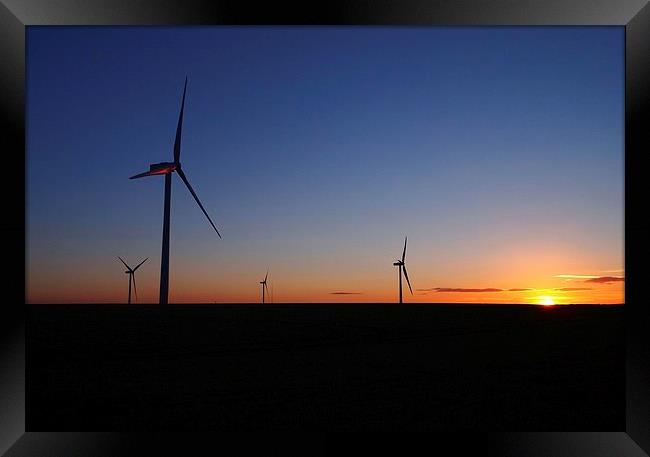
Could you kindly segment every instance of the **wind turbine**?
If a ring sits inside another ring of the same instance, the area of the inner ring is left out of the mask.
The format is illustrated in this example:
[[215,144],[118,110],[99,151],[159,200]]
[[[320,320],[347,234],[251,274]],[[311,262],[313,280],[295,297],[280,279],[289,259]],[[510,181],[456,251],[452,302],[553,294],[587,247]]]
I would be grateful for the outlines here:
[[160,296],[159,301],[162,306],[168,303],[169,271],[169,247],[170,225],[171,175],[175,171],[180,177],[220,238],[222,237],[203,206],[189,182],[181,166],[180,160],[181,144],[181,136],[187,81],[186,77],[182,99],[182,103],[178,121],[173,151],[173,162],[163,162],[150,165],[150,170],[131,177],[128,179],[135,179],[148,176],[164,175],[165,177],[163,230],[161,264],[160,287]]
[[268,271],[267,271],[266,275],[263,281],[259,282],[262,286],[262,304],[266,303],[265,302],[265,291],[269,292],[268,291],[267,285]]
[[126,274],[129,274],[129,285],[128,304],[132,303],[131,302],[131,283],[133,283],[133,287],[135,292],[136,299],[137,301],[137,290],[135,278],[135,271],[144,263],[149,259],[147,257],[134,268],[130,268],[122,258],[118,256],[118,259],[124,264],[127,269]]
[[405,260],[407,241],[407,237],[405,237],[405,242],[403,252],[401,260],[397,260],[392,264],[399,267],[398,276],[399,274],[399,304],[403,303],[402,294],[402,271],[409,287],[412,296],[413,293],[408,276],[405,264]]

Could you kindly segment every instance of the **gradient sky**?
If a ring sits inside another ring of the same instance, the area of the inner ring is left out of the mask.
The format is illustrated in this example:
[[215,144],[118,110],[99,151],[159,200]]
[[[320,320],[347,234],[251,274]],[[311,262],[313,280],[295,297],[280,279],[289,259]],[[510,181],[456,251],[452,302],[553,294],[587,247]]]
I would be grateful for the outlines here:
[[117,255],[133,264],[150,257],[136,274],[140,302],[158,302],[164,178],[127,179],[154,162],[170,161],[184,78],[189,77],[182,143],[183,169],[224,238],[220,241],[178,177],[173,176],[171,221],[170,302],[259,302],[259,283],[267,269],[274,302],[380,302],[397,300],[397,270],[391,263],[400,256],[405,234],[409,237],[407,264],[415,295],[404,298],[411,302],[541,303],[549,297],[556,303],[622,303],[624,299],[624,169],[624,29],[620,27],[338,27],[309,28],[245,27],[29,27],[27,34],[27,302],[124,302],[129,282]]

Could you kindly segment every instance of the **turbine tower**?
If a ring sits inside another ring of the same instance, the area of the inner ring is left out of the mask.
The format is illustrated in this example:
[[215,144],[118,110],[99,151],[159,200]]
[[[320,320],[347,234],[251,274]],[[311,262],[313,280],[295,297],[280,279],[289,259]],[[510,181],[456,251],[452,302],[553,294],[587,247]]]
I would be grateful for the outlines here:
[[181,146],[181,135],[187,83],[187,76],[185,82],[173,151],[173,162],[163,162],[150,165],[150,170],[131,177],[128,179],[135,179],[150,176],[165,175],[164,200],[164,209],[163,226],[162,247],[159,303],[165,306],[168,302],[169,274],[169,249],[170,227],[170,213],[172,174],[175,171],[182,180],[219,237],[222,237],[203,206],[189,182],[181,166],[180,160]]
[[405,264],[405,260],[407,241],[407,237],[405,237],[405,242],[402,256],[400,261],[399,259],[394,262],[393,265],[398,267],[399,285],[399,304],[403,303],[402,292],[402,272],[409,287],[411,294],[413,294],[412,290],[408,276]]
[[259,282],[262,286],[262,304],[266,303],[265,302],[265,291],[268,292],[267,284],[268,272],[268,270],[263,281]]
[[130,268],[122,258],[118,256],[118,259],[124,264],[127,269],[126,274],[129,274],[129,283],[128,304],[132,303],[131,302],[131,284],[133,283],[134,292],[137,300],[137,290],[135,278],[135,271],[144,263],[149,259],[147,257],[134,268]]

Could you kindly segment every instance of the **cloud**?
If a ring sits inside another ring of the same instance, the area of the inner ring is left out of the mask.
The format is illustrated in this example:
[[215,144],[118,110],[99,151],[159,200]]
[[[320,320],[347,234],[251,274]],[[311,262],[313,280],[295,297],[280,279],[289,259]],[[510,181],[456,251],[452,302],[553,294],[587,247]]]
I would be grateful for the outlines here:
[[416,289],[416,291],[421,291],[426,293],[431,292],[445,292],[474,293],[497,292],[512,292],[529,291],[536,290],[531,288],[512,288],[508,289],[494,288],[461,288],[439,287],[433,288],[426,288]]
[[589,290],[593,290],[592,288],[578,287],[566,287],[562,288],[556,288],[552,290],[561,291],[578,291]]
[[[426,294],[431,292],[448,293],[479,293],[502,292],[519,292],[539,290],[551,290],[561,292],[581,291],[594,290],[590,287],[566,287],[550,289],[518,288],[510,288],[506,289],[498,288],[463,288],[441,287],[435,287],[433,288],[421,288],[415,290]],[[610,276],[604,277],[589,275],[557,275],[557,277],[564,277],[581,278],[587,283],[599,283],[608,284],[615,281],[624,281],[624,278]]]
[[356,292],[355,292],[337,291],[335,292],[330,292],[330,294],[337,295],[359,295],[362,293]]
[[501,292],[505,290],[497,288],[453,288],[435,287],[437,288],[421,289],[415,289],[418,291],[423,291],[444,292]]
[[610,284],[614,282],[618,282],[626,280],[623,278],[625,277],[607,276],[602,276],[600,277],[595,277],[588,279],[583,282],[587,283],[591,283]]

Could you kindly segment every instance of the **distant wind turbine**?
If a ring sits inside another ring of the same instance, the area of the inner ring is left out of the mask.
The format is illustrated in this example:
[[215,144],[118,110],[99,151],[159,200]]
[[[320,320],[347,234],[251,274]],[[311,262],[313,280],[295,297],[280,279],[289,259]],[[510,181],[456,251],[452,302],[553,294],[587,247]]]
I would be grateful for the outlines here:
[[268,270],[263,281],[259,282],[262,286],[262,302],[264,305],[265,301],[265,291],[268,292],[267,284],[268,272]]
[[150,165],[150,170],[128,178],[133,179],[149,176],[165,175],[163,233],[161,263],[160,288],[159,302],[162,306],[168,303],[169,273],[169,254],[170,220],[171,184],[172,184],[171,175],[174,171],[178,174],[220,238],[222,237],[203,206],[189,182],[181,166],[180,160],[181,144],[181,136],[187,81],[186,77],[182,99],[182,103],[178,121],[173,151],[173,162],[163,162]]
[[147,257],[134,268],[130,268],[122,258],[118,256],[118,259],[124,264],[127,269],[126,274],[129,274],[129,283],[128,304],[132,303],[131,302],[131,284],[133,283],[134,292],[137,300],[137,290],[135,278],[135,271],[144,263],[149,259]]
[[405,242],[402,256],[400,261],[399,259],[392,264],[399,267],[398,276],[399,274],[399,303],[403,303],[402,294],[402,271],[410,290],[412,296],[413,293],[408,276],[405,264],[405,260],[407,241],[407,237],[405,237]]

